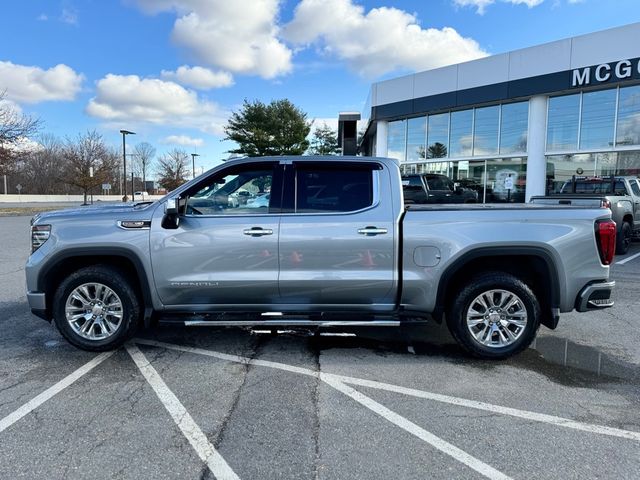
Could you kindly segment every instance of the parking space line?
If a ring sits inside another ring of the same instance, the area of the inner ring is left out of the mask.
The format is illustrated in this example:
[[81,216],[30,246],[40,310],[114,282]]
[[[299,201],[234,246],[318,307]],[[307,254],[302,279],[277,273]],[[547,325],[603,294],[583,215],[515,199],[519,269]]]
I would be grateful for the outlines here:
[[141,351],[133,343],[126,344],[126,349],[140,371],[154,391],[159,399],[171,416],[173,420],[199,456],[218,480],[239,480],[239,478],[207,438],[183,405],[166,384]]
[[524,410],[456,397],[440,394],[373,381],[351,377],[337,376],[337,379],[349,384],[393,392],[433,401],[490,412],[553,425],[587,432],[632,440],[640,441],[640,432],[632,431],[575,421],[570,419]]
[[1,433],[19,420],[62,391],[107,359],[116,353],[112,351],[99,354],[91,360],[46,390],[41,393],[25,404],[10,414],[0,420],[0,431]]
[[[470,408],[519,418],[523,419],[586,432],[632,440],[640,442],[640,432],[626,430],[576,421],[561,417],[508,407],[415,389],[400,386],[376,381],[326,373],[321,375],[329,376],[340,382],[352,385],[356,385],[403,394],[447,404]],[[136,343],[208,356],[239,363],[262,366],[317,377],[318,372],[305,368],[270,361],[258,360],[192,347],[187,347],[153,340],[135,339]]]
[[469,454],[419,426],[400,415],[349,386],[337,380],[335,376],[321,373],[320,379],[335,389],[346,395],[367,408],[390,422],[422,440],[435,448],[448,455],[486,477],[493,480],[510,480],[511,478],[487,464]]
[[636,253],[638,254],[635,254],[622,260],[618,261],[615,262],[614,265],[623,265],[630,261],[636,259],[634,258],[640,257],[640,253]]

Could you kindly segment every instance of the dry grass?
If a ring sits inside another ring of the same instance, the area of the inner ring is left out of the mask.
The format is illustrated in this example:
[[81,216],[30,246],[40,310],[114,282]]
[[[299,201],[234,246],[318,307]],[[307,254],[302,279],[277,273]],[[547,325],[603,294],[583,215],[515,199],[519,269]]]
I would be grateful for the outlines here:
[[38,213],[62,209],[64,207],[49,207],[43,206],[41,207],[0,207],[0,217],[11,216],[32,216]]

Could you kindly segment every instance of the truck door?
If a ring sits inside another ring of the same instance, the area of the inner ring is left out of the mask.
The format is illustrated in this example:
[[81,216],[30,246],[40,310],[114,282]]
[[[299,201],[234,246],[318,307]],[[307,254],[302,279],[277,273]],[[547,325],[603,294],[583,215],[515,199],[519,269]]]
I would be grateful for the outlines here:
[[181,196],[181,213],[178,229],[166,229],[161,225],[162,209],[158,209],[159,218],[154,218],[151,229],[151,255],[154,277],[158,294],[164,305],[209,305],[221,308],[225,304],[263,305],[278,301],[277,277],[278,273],[278,245],[281,195],[274,193],[282,191],[281,168],[276,162],[255,162],[231,166],[209,176]]
[[389,177],[382,175],[382,166],[371,162],[338,162],[296,161],[286,166],[285,187],[280,233],[280,270],[279,285],[281,301],[287,304],[321,305],[323,309],[370,305],[385,305],[380,308],[391,308],[394,301],[395,257],[394,253],[395,225],[392,203],[389,198],[381,198],[381,181]]

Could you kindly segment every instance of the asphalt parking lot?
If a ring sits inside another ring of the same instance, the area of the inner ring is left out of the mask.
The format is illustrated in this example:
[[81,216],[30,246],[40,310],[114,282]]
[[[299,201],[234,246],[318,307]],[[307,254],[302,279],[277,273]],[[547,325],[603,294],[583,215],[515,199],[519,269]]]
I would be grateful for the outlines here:
[[24,263],[28,254],[28,217],[0,217],[0,478],[219,478],[363,479],[416,478],[566,479],[599,478],[638,479],[640,472],[640,244],[634,244],[629,255],[617,258],[611,274],[617,282],[614,307],[601,312],[563,315],[558,330],[541,329],[535,347],[506,362],[477,361],[464,356],[441,326],[433,325],[412,331],[365,331],[316,336],[301,332],[259,333],[236,329],[158,327],[141,333],[127,347],[113,353],[97,354],[80,351],[67,344],[52,326],[30,314],[24,296]]

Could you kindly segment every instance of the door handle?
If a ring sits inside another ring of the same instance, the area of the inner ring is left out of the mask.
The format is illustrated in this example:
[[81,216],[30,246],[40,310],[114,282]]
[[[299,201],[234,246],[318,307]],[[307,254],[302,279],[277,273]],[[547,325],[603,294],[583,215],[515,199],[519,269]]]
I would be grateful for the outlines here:
[[254,237],[258,237],[268,235],[272,235],[274,230],[270,229],[264,229],[261,227],[251,227],[253,228],[243,230],[243,234],[246,235]]
[[357,233],[368,236],[372,236],[389,233],[387,232],[389,231],[385,228],[380,228],[373,226],[368,226],[357,230],[359,231]]

